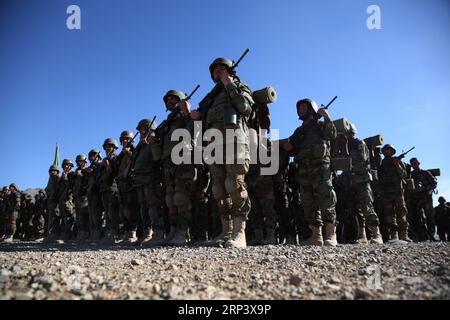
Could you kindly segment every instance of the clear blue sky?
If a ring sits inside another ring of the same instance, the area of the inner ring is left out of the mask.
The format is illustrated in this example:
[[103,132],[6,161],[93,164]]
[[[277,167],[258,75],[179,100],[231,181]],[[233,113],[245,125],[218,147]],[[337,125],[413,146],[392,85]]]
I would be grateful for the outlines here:
[[[16,181],[21,189],[44,186],[47,181],[49,165],[53,162],[55,142],[59,142],[61,159],[88,152],[93,147],[100,148],[105,137],[118,137],[122,130],[134,128],[139,120],[157,115],[160,122],[166,116],[162,96],[170,88],[180,88],[188,93],[197,83],[202,86],[192,100],[194,106],[212,86],[208,71],[209,64],[217,55],[236,59],[248,47],[251,51],[239,68],[239,76],[255,90],[271,84],[278,90],[279,101],[271,106],[273,128],[280,128],[281,136],[287,137],[299,124],[294,105],[299,98],[310,97],[323,104],[336,95],[340,96],[330,111],[333,118],[346,117],[357,125],[360,138],[381,134],[400,151],[416,145],[415,154],[426,168],[441,167],[440,192],[450,197],[450,155],[448,139],[450,132],[450,2],[445,0],[416,0],[376,1],[352,0],[330,1],[208,1],[134,1],[78,0],[31,1],[1,0],[0,5],[0,135],[2,150],[0,161],[0,186]],[[72,3],[81,7],[81,30],[66,29],[66,9]],[[381,7],[381,30],[368,30],[366,9],[371,3]]]

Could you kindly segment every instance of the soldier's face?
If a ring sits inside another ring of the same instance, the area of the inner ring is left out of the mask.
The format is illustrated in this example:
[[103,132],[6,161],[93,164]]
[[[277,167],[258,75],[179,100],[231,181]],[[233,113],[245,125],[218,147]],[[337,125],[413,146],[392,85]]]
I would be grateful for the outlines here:
[[57,176],[58,175],[58,171],[54,170],[52,170],[49,172],[51,176]]
[[121,139],[121,142],[122,146],[126,146],[131,140],[131,138],[125,137]]
[[305,103],[301,103],[298,107],[298,111],[300,119],[304,120],[308,118],[309,116],[309,106]]
[[78,161],[76,162],[78,167],[78,168],[83,169],[86,165],[86,161]]
[[412,165],[413,169],[418,170],[420,167],[420,162],[417,160],[415,160],[411,162],[411,167]]
[[69,172],[70,171],[72,166],[68,164],[64,164],[66,165],[63,165],[63,168],[64,172]]
[[108,153],[112,152],[113,148],[113,146],[111,145],[105,145],[104,148],[105,152]]
[[168,96],[166,100],[166,105],[169,110],[173,110],[177,104],[181,100],[178,97],[174,96],[170,95],[172,96]]
[[392,157],[394,154],[394,150],[390,148],[386,148],[384,152],[384,155],[388,157]]
[[227,67],[225,65],[219,64],[217,65],[216,65],[213,71],[213,78],[215,82],[216,82],[220,81],[220,77],[222,73],[227,72]]

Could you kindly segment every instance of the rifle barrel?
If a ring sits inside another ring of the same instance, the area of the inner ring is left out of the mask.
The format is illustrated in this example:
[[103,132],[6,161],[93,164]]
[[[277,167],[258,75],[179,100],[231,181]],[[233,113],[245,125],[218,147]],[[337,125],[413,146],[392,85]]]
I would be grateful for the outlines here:
[[233,64],[232,68],[234,69],[237,68],[237,67],[241,61],[249,51],[248,47],[245,51],[237,61],[237,62]]
[[189,95],[185,100],[187,101],[190,100],[190,99],[194,94],[200,87],[200,85],[197,85],[196,87]]

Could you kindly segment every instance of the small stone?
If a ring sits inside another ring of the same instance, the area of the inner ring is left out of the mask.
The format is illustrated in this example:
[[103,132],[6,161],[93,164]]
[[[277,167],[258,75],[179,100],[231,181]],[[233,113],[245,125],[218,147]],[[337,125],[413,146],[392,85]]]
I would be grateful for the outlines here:
[[309,266],[314,266],[317,264],[313,261],[307,261],[305,264]]
[[144,261],[139,259],[132,259],[131,262],[131,264],[136,266],[143,265],[144,263]]
[[291,275],[290,280],[289,278],[289,282],[291,285],[298,286],[301,284],[302,280],[298,275]]
[[332,284],[337,284],[341,283],[341,280],[340,279],[336,277],[332,277],[329,282]]
[[367,299],[373,297],[373,294],[369,290],[361,288],[356,288],[354,295],[354,299]]

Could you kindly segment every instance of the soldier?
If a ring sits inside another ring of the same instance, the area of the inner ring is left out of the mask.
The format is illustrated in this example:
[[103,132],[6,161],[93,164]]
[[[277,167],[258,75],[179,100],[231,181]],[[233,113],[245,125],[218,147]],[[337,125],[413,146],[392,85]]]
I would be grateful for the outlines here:
[[23,205],[23,209],[20,213],[20,218],[21,226],[22,230],[20,239],[27,241],[32,239],[33,230],[32,225],[33,216],[34,212],[34,203],[32,202],[33,198],[31,194],[27,193],[28,194],[24,194],[24,201],[20,201],[25,205]]
[[20,192],[16,184],[13,183],[9,185],[8,208],[6,213],[5,226],[5,237],[1,242],[8,243],[13,243],[13,237],[16,231],[16,220],[17,220],[21,204],[20,196]]
[[180,246],[187,244],[188,240],[187,236],[189,227],[192,221],[192,204],[191,199],[196,177],[196,169],[192,163],[183,163],[176,165],[172,162],[171,155],[172,149],[180,142],[171,140],[173,132],[178,129],[185,129],[192,133],[193,126],[190,117],[190,106],[186,100],[186,95],[178,90],[169,90],[163,98],[167,110],[171,112],[168,116],[165,124],[162,128],[161,136],[162,154],[162,163],[164,170],[165,203],[168,209],[170,232],[163,244],[169,245]]
[[9,191],[7,186],[3,187],[0,193],[0,242],[6,235],[6,229],[5,231],[6,223],[6,216],[8,199]]
[[116,168],[114,164],[117,157],[115,150],[118,149],[118,143],[112,138],[107,138],[103,144],[103,148],[107,156],[102,160],[102,164],[100,168],[100,189],[103,206],[105,210],[105,214],[106,226],[104,244],[115,244],[118,239],[119,233],[119,210],[118,189],[116,181],[117,173]]
[[405,164],[398,157],[393,157],[396,152],[395,148],[389,144],[383,146],[382,151],[384,158],[379,169],[378,173],[380,185],[382,192],[382,199],[384,207],[384,212],[388,226],[390,230],[390,240],[393,241],[401,240],[409,242],[411,241],[408,236],[408,223],[406,218],[407,214],[407,210],[404,198],[404,192],[403,183],[407,176]]
[[441,241],[450,241],[450,207],[445,198],[441,196],[438,200],[439,204],[435,209],[436,219],[437,230],[439,237]]
[[139,208],[137,196],[132,180],[128,173],[134,147],[131,141],[133,139],[133,135],[131,131],[123,131],[120,136],[120,142],[122,146],[122,151],[118,156],[116,161],[117,173],[117,182],[119,193],[119,211],[123,221],[124,221],[124,229],[125,233],[124,244],[134,244],[137,240],[136,236],[139,212]]
[[348,149],[350,157],[352,160],[352,167],[351,172],[343,172],[347,176],[350,183],[350,187],[346,190],[349,201],[348,206],[353,214],[357,216],[359,225],[358,230],[358,236],[357,243],[363,244],[367,244],[367,238],[365,230],[366,225],[372,234],[370,244],[384,244],[379,229],[379,220],[373,205],[373,196],[370,184],[372,178],[371,173],[369,149],[364,141],[355,137],[357,131],[353,122],[350,126],[350,130],[345,133],[348,143]]
[[[430,240],[434,240],[435,228],[435,223],[433,203],[432,195],[437,186],[437,180],[429,171],[420,169],[420,161],[416,158],[411,158],[410,163],[413,169],[411,173],[411,178],[413,179],[415,188],[408,193],[412,211],[413,222],[419,241],[428,239]],[[427,219],[420,219],[424,214]]]
[[32,222],[32,239],[37,240],[41,238],[46,236],[45,233],[45,228],[47,224],[46,221],[46,199],[45,192],[40,188],[35,196],[35,201]]
[[193,204],[192,215],[192,221],[190,229],[194,244],[202,246],[211,234],[209,234],[208,229],[209,221],[211,216],[210,199],[208,196],[208,191],[210,183],[210,174],[205,164],[196,164],[196,178],[191,198],[191,203]]
[[88,236],[89,228],[89,217],[88,202],[87,191],[89,175],[87,172],[87,157],[82,154],[76,156],[76,161],[77,167],[75,171],[74,179],[73,184],[73,196],[76,214],[76,222],[77,235],[76,242],[84,242]]
[[226,58],[219,58],[214,60],[209,69],[212,80],[216,83],[215,88],[201,101],[199,110],[191,112],[192,120],[198,120],[203,119],[207,129],[215,129],[221,131],[224,141],[230,140],[230,135],[232,131],[237,141],[230,142],[234,150],[234,154],[225,155],[225,164],[215,163],[208,165],[212,180],[212,191],[219,207],[223,229],[221,234],[216,240],[217,244],[225,242],[225,247],[238,248],[246,248],[245,226],[251,207],[251,203],[245,185],[245,176],[249,169],[249,138],[247,122],[254,104],[250,88],[240,81],[234,70],[232,61]]
[[103,208],[99,185],[100,175],[100,162],[102,159],[99,150],[95,149],[91,149],[88,154],[90,165],[86,170],[88,177],[87,197],[88,197],[89,224],[90,236],[90,240],[92,244],[96,244],[99,240],[101,236],[101,224]]
[[59,205],[59,209],[61,214],[63,225],[62,233],[61,238],[59,242],[64,242],[69,240],[73,236],[74,232],[74,227],[75,209],[73,201],[73,184],[75,173],[71,170],[74,166],[71,159],[64,159],[62,163],[63,172],[59,181],[58,185]]
[[[322,230],[323,220],[325,223],[325,245],[332,246],[337,246],[336,233],[336,195],[332,183],[330,165],[331,160],[330,151],[330,140],[337,138],[337,131],[328,113],[324,108],[318,109],[317,105],[312,99],[303,99],[298,101],[296,106],[299,117],[303,122],[285,144],[285,149],[289,151],[293,150],[295,155],[294,158],[299,164],[299,179],[301,195],[305,214],[305,220],[308,224],[312,232],[311,236],[306,240],[305,244],[312,245],[323,245]],[[325,122],[319,121],[319,116],[324,116]]]
[[58,167],[52,165],[49,169],[49,178],[47,186],[45,190],[47,195],[47,204],[48,226],[48,234],[44,241],[49,242],[55,241],[59,235],[60,227],[60,220],[58,204],[59,203],[58,190],[58,185],[60,178],[60,171]]
[[[143,119],[138,124],[136,129],[140,132],[140,140],[132,156],[131,175],[133,181],[133,185],[136,189],[140,210],[140,217],[143,230],[142,238],[137,241],[142,246],[148,246],[159,245],[164,237],[164,222],[162,218],[161,205],[160,201],[162,192],[161,187],[161,173],[160,160],[161,152],[159,144],[156,142],[155,135],[156,124],[148,119]],[[152,230],[154,233],[152,238]]]

